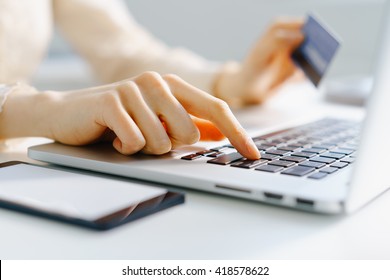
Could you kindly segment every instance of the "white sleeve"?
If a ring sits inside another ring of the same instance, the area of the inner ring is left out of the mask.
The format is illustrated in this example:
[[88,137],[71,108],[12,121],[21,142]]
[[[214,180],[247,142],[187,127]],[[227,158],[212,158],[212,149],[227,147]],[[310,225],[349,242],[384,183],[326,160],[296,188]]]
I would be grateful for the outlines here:
[[[14,90],[15,85],[0,84],[0,114],[1,114],[3,106],[9,93]],[[0,152],[5,149],[6,149],[7,145],[6,144],[6,139],[0,139]],[[1,126],[0,128],[1,130]]]
[[162,74],[173,73],[178,75],[188,82],[206,91],[211,91],[214,78],[220,67],[219,63],[211,62],[183,48],[171,48],[155,38],[135,22],[124,3],[119,0],[54,0],[54,18],[60,29],[77,51],[87,59],[99,78],[105,82],[113,82],[134,76],[145,71],[153,70]]
[[0,84],[0,113],[2,112],[2,108],[6,100],[8,94],[12,91],[15,86],[16,85],[12,85]]

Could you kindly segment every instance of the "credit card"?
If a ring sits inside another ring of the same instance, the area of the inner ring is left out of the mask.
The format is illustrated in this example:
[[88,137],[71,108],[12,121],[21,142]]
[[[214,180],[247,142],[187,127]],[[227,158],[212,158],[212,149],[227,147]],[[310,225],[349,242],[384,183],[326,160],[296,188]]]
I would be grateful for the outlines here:
[[332,32],[315,18],[313,15],[308,15],[307,19],[302,29],[305,39],[303,43],[292,53],[292,58],[298,67],[300,67],[305,74],[315,86],[318,86],[340,46],[340,42]]

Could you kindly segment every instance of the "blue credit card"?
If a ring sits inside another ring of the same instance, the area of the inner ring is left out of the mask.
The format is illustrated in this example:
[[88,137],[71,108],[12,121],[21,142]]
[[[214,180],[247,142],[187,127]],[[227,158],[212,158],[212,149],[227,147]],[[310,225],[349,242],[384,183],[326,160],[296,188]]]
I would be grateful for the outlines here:
[[331,31],[330,31],[313,16],[309,15],[302,29],[305,39],[303,43],[292,53],[292,58],[296,65],[302,69],[305,74],[315,86],[318,86],[322,78],[329,67],[330,64],[340,46],[340,42]]

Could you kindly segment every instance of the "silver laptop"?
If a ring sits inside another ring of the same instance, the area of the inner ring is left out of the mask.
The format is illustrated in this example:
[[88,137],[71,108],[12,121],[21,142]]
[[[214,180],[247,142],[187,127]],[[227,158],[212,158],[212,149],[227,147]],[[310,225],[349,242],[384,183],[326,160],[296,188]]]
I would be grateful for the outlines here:
[[124,156],[115,151],[110,144],[100,144],[82,147],[67,146],[57,143],[46,144],[29,148],[29,156],[33,159],[66,166],[145,180],[233,196],[316,212],[329,213],[348,213],[360,208],[388,189],[390,185],[389,158],[390,160],[390,127],[388,123],[390,118],[390,29],[390,15],[386,14],[375,77],[375,83],[367,109],[367,113],[363,124],[344,120],[328,118],[254,137],[255,142],[262,154],[262,159],[255,161],[245,160],[229,143],[219,143],[202,147],[196,146],[180,149],[163,156],[150,156],[144,155]]

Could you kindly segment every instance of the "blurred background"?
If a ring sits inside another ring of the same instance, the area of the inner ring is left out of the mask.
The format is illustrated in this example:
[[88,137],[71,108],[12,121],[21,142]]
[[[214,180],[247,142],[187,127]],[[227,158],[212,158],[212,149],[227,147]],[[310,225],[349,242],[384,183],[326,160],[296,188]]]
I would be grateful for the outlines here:
[[[181,46],[186,47],[211,60],[222,61],[230,59],[242,59],[250,47],[262,33],[275,16],[286,15],[303,16],[310,11],[315,13],[333,29],[342,38],[343,46],[329,72],[326,80],[325,85],[341,81],[350,81],[357,77],[369,77],[372,73],[375,57],[375,52],[379,36],[384,0],[233,0],[159,0],[126,0],[127,5],[133,17],[156,36],[171,46]],[[54,89],[59,90],[85,87],[98,84],[88,66],[72,49],[61,36],[58,32],[54,37],[50,51],[38,71],[33,80],[34,85],[41,89]]]

